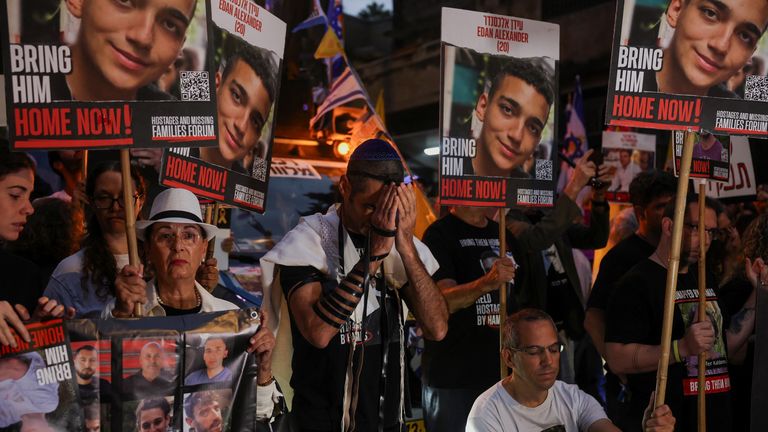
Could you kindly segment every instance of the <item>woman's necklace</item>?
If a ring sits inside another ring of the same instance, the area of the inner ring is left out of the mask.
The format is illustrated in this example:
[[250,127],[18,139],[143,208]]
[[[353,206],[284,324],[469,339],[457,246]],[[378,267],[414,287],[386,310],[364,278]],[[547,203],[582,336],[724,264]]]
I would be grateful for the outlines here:
[[[202,299],[196,287],[195,286],[194,291],[196,299],[196,304],[192,309],[198,308],[201,307],[202,301]],[[164,306],[173,307],[173,306],[166,304],[162,299],[160,294],[158,285],[155,286],[155,287],[158,303],[162,306]]]

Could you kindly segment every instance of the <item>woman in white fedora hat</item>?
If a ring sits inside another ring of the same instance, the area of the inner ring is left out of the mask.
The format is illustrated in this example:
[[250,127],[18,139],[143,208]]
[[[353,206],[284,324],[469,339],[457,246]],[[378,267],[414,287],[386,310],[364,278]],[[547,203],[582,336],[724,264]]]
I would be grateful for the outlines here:
[[[135,304],[142,304],[147,316],[173,316],[238,309],[237,305],[213,296],[195,280],[195,276],[204,259],[208,240],[216,235],[217,227],[203,222],[198,199],[192,192],[182,189],[167,189],[156,197],[151,209],[149,219],[136,222],[137,237],[143,239],[148,265],[152,266],[154,277],[147,283],[143,278],[143,266],[126,266],[118,273],[115,284],[116,298],[108,304],[103,313],[106,318],[124,318],[132,316]],[[272,391],[276,391],[271,370],[271,356],[275,343],[274,335],[269,331],[262,313],[262,325],[258,332],[251,338],[249,350],[257,355],[259,367],[257,381],[259,385],[257,401],[271,400]],[[263,413],[268,416],[271,412],[268,402]]]
[[105,315],[120,318],[132,316],[135,304],[143,304],[147,316],[171,316],[214,311],[237,309],[236,305],[213,296],[194,279],[204,259],[208,240],[216,236],[217,228],[202,221],[199,202],[192,192],[182,189],[168,189],[159,194],[153,203],[148,220],[136,221],[137,238],[143,240],[147,265],[152,266],[154,278],[146,283],[143,278],[143,266],[126,266],[118,273],[115,283],[116,300],[106,306]]

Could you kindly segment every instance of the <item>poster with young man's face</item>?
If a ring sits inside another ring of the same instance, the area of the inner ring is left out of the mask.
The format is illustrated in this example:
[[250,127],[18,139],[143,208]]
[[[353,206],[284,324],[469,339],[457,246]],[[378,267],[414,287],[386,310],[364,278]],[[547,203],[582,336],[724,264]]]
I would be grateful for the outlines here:
[[2,52],[5,69],[5,89],[9,136],[15,150],[35,150],[137,148],[214,145],[217,136],[215,83],[208,24],[209,10],[206,2],[195,0],[154,0],[132,1],[97,0],[72,0],[48,2],[9,0],[0,4]]
[[523,206],[547,207],[554,205],[554,133],[556,129],[557,71],[559,56],[559,25],[505,16],[447,8],[442,8],[442,25],[440,151],[440,198],[443,205],[500,207]]
[[768,79],[767,74],[768,44],[763,36],[768,25],[768,3],[761,0],[654,0],[644,1],[624,0],[618,2],[607,106],[606,121],[609,125],[663,129],[705,131],[719,135],[768,136]]
[[264,212],[265,206],[272,144],[275,107],[279,91],[280,71],[285,40],[286,24],[252,1],[245,2],[209,0],[212,15],[216,73],[215,78],[217,107],[216,114],[218,135],[214,146],[195,149],[183,148],[166,150],[161,169],[161,184],[170,187],[180,187],[190,190],[199,196],[257,212]]

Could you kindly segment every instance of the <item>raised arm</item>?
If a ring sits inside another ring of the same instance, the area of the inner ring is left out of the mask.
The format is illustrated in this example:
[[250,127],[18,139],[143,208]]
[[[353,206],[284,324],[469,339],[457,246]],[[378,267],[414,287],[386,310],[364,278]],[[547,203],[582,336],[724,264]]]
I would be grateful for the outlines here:
[[395,246],[402,259],[409,282],[402,289],[402,294],[409,307],[420,324],[426,338],[432,340],[442,340],[447,332],[448,307],[443,296],[421,261],[413,239],[413,232],[416,220],[415,194],[412,185],[402,184],[395,189],[399,212],[399,223],[395,240]]

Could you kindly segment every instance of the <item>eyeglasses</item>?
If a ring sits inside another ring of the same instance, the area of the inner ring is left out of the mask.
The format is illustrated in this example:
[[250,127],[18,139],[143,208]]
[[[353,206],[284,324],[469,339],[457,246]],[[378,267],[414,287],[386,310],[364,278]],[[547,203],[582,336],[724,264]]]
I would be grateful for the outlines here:
[[156,233],[151,236],[154,242],[170,247],[178,240],[179,240],[182,245],[188,246],[192,246],[196,245],[200,242],[202,237],[200,233],[192,229],[188,229],[177,233],[166,231]]
[[561,353],[564,349],[564,344],[560,342],[557,342],[553,344],[546,347],[542,346],[532,345],[520,348],[508,348],[512,351],[523,352],[530,356],[539,356],[545,352],[545,350],[552,354],[556,354]]
[[[717,228],[705,228],[705,233],[711,238],[716,239],[714,238],[719,238],[721,231]],[[687,223],[685,223],[684,226],[689,229],[693,231],[698,233],[699,224]]]
[[[123,195],[116,197],[117,198],[107,195],[100,195],[102,196],[92,197],[92,204],[95,209],[103,210],[112,208],[116,201],[121,209],[125,207],[125,201]],[[133,204],[135,205],[139,199],[143,195],[139,194],[135,194],[133,197]]]

